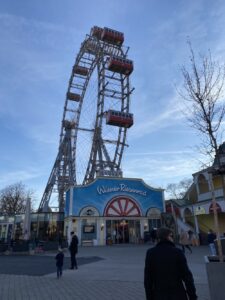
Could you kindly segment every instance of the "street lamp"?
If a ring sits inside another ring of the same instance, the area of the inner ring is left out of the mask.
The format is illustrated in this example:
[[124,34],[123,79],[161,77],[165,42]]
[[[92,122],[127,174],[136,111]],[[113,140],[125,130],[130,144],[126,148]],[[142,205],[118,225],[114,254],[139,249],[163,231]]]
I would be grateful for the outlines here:
[[[212,195],[212,205],[214,217],[214,221],[215,229],[217,237],[217,244],[218,248],[219,260],[221,262],[223,262],[223,255],[221,242],[220,237],[220,232],[219,227],[217,205],[216,201],[215,192],[213,181],[213,176],[217,175],[221,175],[222,177],[222,187],[224,186],[223,179],[223,174],[225,174],[225,166],[220,166],[220,162],[219,165],[216,165],[214,166],[208,171],[209,175],[209,180],[210,188]],[[224,187],[223,189],[223,197],[224,195]]]

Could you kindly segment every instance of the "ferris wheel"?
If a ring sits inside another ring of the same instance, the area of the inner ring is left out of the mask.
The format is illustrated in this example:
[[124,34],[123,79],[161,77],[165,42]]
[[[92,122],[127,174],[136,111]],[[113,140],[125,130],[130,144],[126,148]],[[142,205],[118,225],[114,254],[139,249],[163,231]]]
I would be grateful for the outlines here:
[[126,145],[126,136],[127,128],[133,124],[133,115],[129,113],[130,105],[130,97],[131,91],[129,81],[129,76],[133,69],[133,62],[127,59],[127,50],[122,47],[124,38],[123,33],[107,28],[102,28],[94,26],[91,31],[82,44],[76,59],[69,82],[63,115],[60,142],[65,135],[68,124],[72,124],[72,163],[74,167],[74,180],[75,184],[85,184],[91,181],[97,176],[122,176],[121,163],[123,152]]
[[50,194],[53,190],[55,183],[61,198],[61,208],[63,200],[65,188],[72,184],[77,185],[88,184],[98,176],[122,177],[122,172],[121,165],[124,148],[128,146],[126,141],[127,129],[133,125],[133,115],[130,111],[130,96],[133,90],[130,86],[129,77],[133,70],[133,61],[127,58],[128,48],[123,46],[124,38],[123,33],[106,27],[103,28],[94,26],[81,44],[79,52],[74,63],[69,81],[65,102],[61,127],[59,151],[44,194],[40,206],[41,209],[49,202]]

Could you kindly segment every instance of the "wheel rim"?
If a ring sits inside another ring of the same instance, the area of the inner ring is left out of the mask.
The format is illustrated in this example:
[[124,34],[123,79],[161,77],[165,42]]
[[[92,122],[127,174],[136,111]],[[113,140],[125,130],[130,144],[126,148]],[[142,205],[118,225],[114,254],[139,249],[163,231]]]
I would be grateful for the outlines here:
[[105,216],[112,217],[129,217],[127,216],[137,217],[141,216],[140,210],[137,204],[131,199],[127,197],[120,196],[113,199],[110,202],[107,206],[105,212]]

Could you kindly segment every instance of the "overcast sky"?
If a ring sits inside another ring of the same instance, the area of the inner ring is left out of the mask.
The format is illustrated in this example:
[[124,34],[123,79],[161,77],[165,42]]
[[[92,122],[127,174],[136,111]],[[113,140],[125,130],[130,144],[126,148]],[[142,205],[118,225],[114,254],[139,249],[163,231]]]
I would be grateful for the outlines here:
[[197,134],[189,127],[180,111],[181,101],[174,86],[182,86],[180,66],[188,63],[189,55],[187,44],[187,38],[191,39],[193,47],[197,52],[206,53],[210,47],[213,57],[221,62],[225,61],[225,4],[223,0],[136,0],[82,0],[1,0],[0,5],[0,132],[1,139],[0,154],[0,190],[8,185],[21,181],[29,188],[34,189],[38,202],[40,200],[57,154],[65,96],[72,67],[81,44],[93,25],[104,26],[124,32],[126,45],[130,47],[129,56],[134,62],[134,71],[131,76],[131,84],[135,89],[131,98],[131,111],[134,115],[135,123],[128,133],[128,142],[130,146],[124,153],[122,166],[125,177],[142,178],[148,185],[165,188],[169,183],[176,183],[185,178],[191,178],[193,173],[199,170],[199,155],[194,147],[199,141]]

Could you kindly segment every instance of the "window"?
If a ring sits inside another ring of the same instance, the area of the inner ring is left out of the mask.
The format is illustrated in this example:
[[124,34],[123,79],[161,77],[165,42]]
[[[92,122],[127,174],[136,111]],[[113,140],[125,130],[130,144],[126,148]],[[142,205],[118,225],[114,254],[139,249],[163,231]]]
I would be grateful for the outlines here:
[[204,175],[202,174],[201,173],[198,177],[198,181],[199,191],[200,194],[209,192],[209,188],[208,183]]
[[95,231],[95,226],[93,225],[84,225],[83,228],[83,233],[94,233]]

